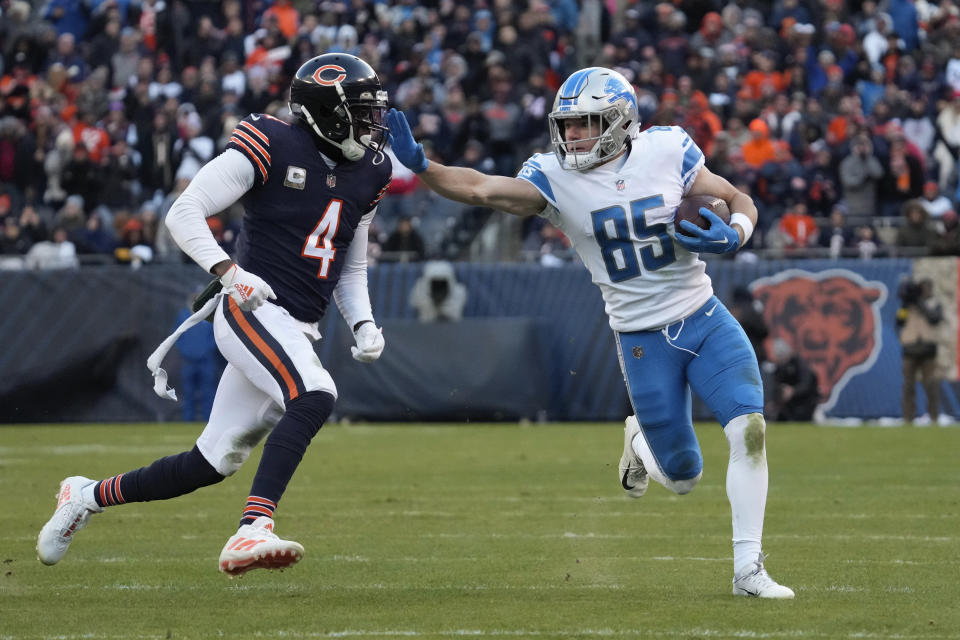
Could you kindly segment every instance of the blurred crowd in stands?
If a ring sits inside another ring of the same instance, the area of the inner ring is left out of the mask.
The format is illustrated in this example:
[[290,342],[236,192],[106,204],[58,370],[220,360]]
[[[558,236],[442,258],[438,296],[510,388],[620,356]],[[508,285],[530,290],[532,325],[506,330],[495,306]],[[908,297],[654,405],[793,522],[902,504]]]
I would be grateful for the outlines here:
[[[546,119],[561,81],[579,67],[598,65],[617,69],[636,85],[644,126],[682,125],[706,153],[708,166],[754,197],[760,209],[760,224],[744,257],[764,253],[803,256],[960,255],[957,166],[960,149],[960,3],[953,0],[773,0],[676,0],[658,3],[603,0],[67,0],[0,0],[0,266],[75,265],[79,260],[138,264],[183,258],[159,224],[171,204],[202,164],[221,151],[236,122],[251,111],[286,118],[288,81],[301,62],[326,51],[360,55],[377,70],[395,105],[403,109],[428,152],[448,163],[511,176],[530,152],[550,150]],[[488,211],[465,209],[418,188],[417,178],[395,162],[391,195],[382,202],[370,258],[463,258],[481,241],[492,220]],[[513,228],[516,237],[487,239],[499,259],[534,259],[548,265],[572,259],[564,234],[535,218]],[[208,221],[217,238],[230,251],[243,213],[236,207]]]

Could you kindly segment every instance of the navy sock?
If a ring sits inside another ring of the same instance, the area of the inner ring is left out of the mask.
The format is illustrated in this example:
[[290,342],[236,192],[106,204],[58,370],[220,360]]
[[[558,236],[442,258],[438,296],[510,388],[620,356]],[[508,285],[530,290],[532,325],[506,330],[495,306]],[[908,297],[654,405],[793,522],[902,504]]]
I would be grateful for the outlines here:
[[271,517],[291,478],[299,464],[310,442],[331,413],[335,400],[331,394],[321,391],[313,391],[301,395],[287,405],[285,413],[266,440],[263,452],[240,523],[241,525],[250,524],[259,516]]
[[201,487],[208,486],[221,481],[225,478],[213,468],[195,445],[192,450],[159,459],[148,466],[102,480],[95,485],[94,493],[97,503],[102,507],[126,503],[168,499],[189,493]]

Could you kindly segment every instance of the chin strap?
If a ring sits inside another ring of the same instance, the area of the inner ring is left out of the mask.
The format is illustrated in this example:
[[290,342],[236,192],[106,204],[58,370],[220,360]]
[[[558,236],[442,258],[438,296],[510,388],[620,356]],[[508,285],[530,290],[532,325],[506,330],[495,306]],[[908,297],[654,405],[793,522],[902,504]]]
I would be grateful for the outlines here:
[[[323,140],[339,149],[342,153],[345,159],[349,161],[356,161],[362,158],[364,155],[365,148],[354,139],[354,129],[353,116],[347,108],[347,113],[350,119],[350,126],[347,137],[341,144],[330,139],[322,133],[306,106],[301,104],[299,109],[305,116],[313,131]],[[347,104],[347,99],[340,83],[336,82],[335,87],[342,104]]]
[[351,123],[347,138],[341,143],[332,140],[322,133],[309,111],[305,106],[301,105],[299,110],[303,113],[315,134],[329,144],[340,150],[346,160],[353,161],[361,159],[364,154],[364,148],[353,139],[353,125]]

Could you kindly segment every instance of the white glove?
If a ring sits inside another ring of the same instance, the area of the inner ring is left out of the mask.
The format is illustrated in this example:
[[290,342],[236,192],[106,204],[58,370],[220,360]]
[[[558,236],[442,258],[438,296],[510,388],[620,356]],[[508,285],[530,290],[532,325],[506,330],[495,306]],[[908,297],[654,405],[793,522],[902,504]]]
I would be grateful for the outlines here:
[[377,360],[380,356],[385,346],[385,340],[382,334],[382,329],[375,326],[374,322],[364,322],[354,333],[356,346],[351,347],[351,353],[354,359],[359,361],[368,363]]
[[260,277],[241,268],[234,263],[219,279],[224,288],[243,311],[252,311],[259,307],[268,299],[276,300],[276,296],[271,287]]

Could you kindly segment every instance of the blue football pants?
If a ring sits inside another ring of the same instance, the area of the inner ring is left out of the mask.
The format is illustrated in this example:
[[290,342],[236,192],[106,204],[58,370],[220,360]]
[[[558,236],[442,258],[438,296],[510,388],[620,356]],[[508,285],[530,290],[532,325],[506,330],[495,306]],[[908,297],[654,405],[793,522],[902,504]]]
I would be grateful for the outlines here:
[[621,365],[633,409],[646,439],[664,474],[672,480],[684,480],[696,477],[702,470],[702,454],[693,428],[691,412],[691,388],[704,401],[721,425],[726,425],[732,418],[750,413],[763,413],[763,391],[759,367],[754,351],[741,326],[714,295],[708,302],[688,317],[659,330],[615,333]]

